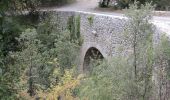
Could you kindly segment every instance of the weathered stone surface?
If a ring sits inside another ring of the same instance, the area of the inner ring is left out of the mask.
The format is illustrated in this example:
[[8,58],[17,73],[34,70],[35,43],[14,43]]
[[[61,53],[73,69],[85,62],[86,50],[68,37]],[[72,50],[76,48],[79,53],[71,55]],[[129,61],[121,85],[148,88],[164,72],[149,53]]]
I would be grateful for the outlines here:
[[[86,53],[88,49],[93,47],[98,49],[104,57],[106,59],[110,58],[109,57],[109,56],[113,56],[119,53],[120,53],[120,49],[123,50],[123,55],[125,56],[130,53],[132,52],[130,48],[130,43],[124,39],[123,40],[124,35],[123,33],[124,27],[125,27],[127,22],[127,18],[120,16],[116,16],[100,14],[84,12],[66,11],[53,11],[47,12],[45,11],[46,14],[52,16],[52,23],[57,23],[57,26],[60,31],[62,31],[66,29],[68,20],[71,16],[80,16],[81,20],[80,21],[81,27],[80,32],[81,30],[81,34],[84,40],[84,42],[81,48],[80,55],[80,71],[82,71],[83,67],[84,58]],[[159,42],[160,36],[161,33],[165,32],[165,31],[169,33],[170,31],[163,28],[162,23],[158,22],[160,21],[153,20],[152,22],[156,25],[154,30],[155,30],[154,40],[155,44]]]

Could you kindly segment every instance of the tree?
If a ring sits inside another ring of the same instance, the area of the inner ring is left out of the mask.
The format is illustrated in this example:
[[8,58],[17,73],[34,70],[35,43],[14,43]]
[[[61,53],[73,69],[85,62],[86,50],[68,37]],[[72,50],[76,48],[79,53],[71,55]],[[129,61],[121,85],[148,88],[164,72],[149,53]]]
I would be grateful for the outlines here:
[[[141,4],[141,9],[138,9],[137,2],[135,2],[135,4],[131,6],[130,7],[128,10],[125,10],[126,14],[127,18],[128,16],[129,21],[128,30],[131,32],[128,32],[132,35],[131,39],[132,37],[131,41],[134,53],[134,63],[135,75],[137,75],[137,55],[141,52],[138,50],[142,49],[137,46],[140,45],[142,42],[142,47],[147,43],[144,43],[146,39],[150,38],[151,37],[153,33],[152,32],[152,28],[151,30],[152,25],[149,22],[150,18],[151,20],[153,8],[151,5],[151,4],[146,3],[146,6],[142,5]],[[149,39],[148,41],[150,41]]]
[[156,74],[154,80],[158,82],[154,84],[156,85],[155,86],[158,92],[156,92],[157,96],[156,98],[159,98],[160,100],[164,99],[168,99],[169,98],[170,90],[169,92],[168,88],[170,85],[169,76],[170,76],[169,72],[170,68],[169,64],[170,58],[170,46],[169,37],[165,34],[161,34],[160,39],[160,41],[156,44],[155,49],[156,47],[155,52],[156,56],[155,57],[155,66],[154,70],[155,69],[154,73]]
[[[23,90],[27,90],[30,96],[35,96],[39,91],[40,90],[46,90],[56,85],[60,82],[60,77],[65,74],[65,70],[67,69],[71,69],[77,65],[76,61],[77,53],[81,44],[80,42],[82,42],[81,39],[79,31],[79,26],[80,26],[79,22],[80,18],[76,16],[75,20],[70,24],[74,24],[71,26],[70,31],[66,31],[62,33],[58,33],[57,29],[53,28],[54,27],[52,23],[47,23],[51,21],[47,21],[43,22],[38,26],[38,34],[36,30],[37,29],[28,29],[23,32],[20,36],[18,40],[19,46],[22,48],[18,51],[14,52],[10,54],[12,58],[16,60],[15,61],[14,67],[19,66],[19,68],[24,68],[21,70],[23,74],[20,74],[22,79],[20,80],[21,84],[26,88]],[[59,74],[53,76],[53,72],[56,70],[56,66],[58,70],[59,68]],[[57,64],[55,65],[50,62],[57,58]],[[46,40],[50,40],[51,41],[46,41]],[[43,30],[39,29],[43,28]],[[75,21],[76,20],[77,24]],[[26,83],[21,83],[24,82]]]
[[52,21],[53,16],[48,16],[47,19],[43,20],[41,24],[40,22],[38,29],[37,28],[38,35],[38,39],[42,41],[42,44],[44,44],[46,48],[45,49],[45,50],[49,50],[53,51],[53,55],[50,56],[57,57],[58,59],[58,63],[60,64],[61,72],[65,73],[64,72],[65,69],[69,69],[73,67],[73,66],[77,66],[77,62],[75,58],[77,58],[77,52],[78,52],[83,41],[80,34],[80,16],[71,16],[68,21],[68,25],[67,29],[62,32],[59,31],[58,26],[59,26],[58,23],[53,23]]
[[[48,45],[44,45],[41,40],[39,40],[36,32],[35,29],[31,30],[30,29],[26,30],[21,36],[22,31],[29,27],[28,26],[28,25],[24,23],[19,23],[21,20],[20,16],[17,16],[17,14],[21,14],[21,16],[26,9],[29,13],[29,15],[34,15],[36,11],[39,4],[39,0],[32,0],[28,1],[22,0],[14,0],[16,1],[8,0],[1,0],[0,3],[0,57],[0,83],[1,81],[0,88],[0,99],[13,99],[18,98],[18,95],[23,84],[27,85],[29,86],[25,86],[31,96],[35,95],[36,91],[40,88],[44,90],[50,87],[52,79],[50,78],[51,74],[56,66],[47,63],[47,62],[52,60],[55,56],[53,55],[55,51],[55,49],[50,49],[55,47],[51,47],[49,50],[47,46]],[[55,38],[53,38],[54,42],[53,41],[53,45],[55,41]],[[19,38],[20,41],[17,41],[18,36]],[[21,83],[24,82],[26,81],[29,83]],[[56,79],[55,81],[57,81],[57,76]],[[34,25],[35,26],[30,26],[32,27],[36,26]],[[20,79],[23,78],[24,76],[24,79]]]
[[40,41],[36,39],[36,31],[34,30],[27,29],[26,31],[22,33],[19,39],[19,42],[22,43],[23,43],[23,47],[21,48],[23,48],[21,52],[17,52],[12,55],[18,60],[16,64],[21,67],[25,69],[27,73],[28,81],[28,93],[31,95],[29,96],[34,96],[36,92],[36,90],[35,83],[36,83],[35,79],[38,79],[37,72],[38,74],[38,67],[41,67],[43,63],[43,58],[40,52],[39,51],[40,45],[41,47]]
[[[149,21],[152,17],[153,6],[151,4],[147,3],[145,5],[141,5],[140,8],[141,9],[138,9],[138,5],[136,1],[135,4],[129,7],[129,9],[125,11],[129,21],[128,29],[129,36],[128,39],[130,36],[130,41],[132,45],[133,51],[133,55],[132,53],[133,59],[134,75],[137,87],[136,88],[136,99],[138,99],[140,97],[144,98],[142,99],[147,99],[149,98],[149,94],[152,87],[152,79],[151,81],[153,66],[154,55],[153,46],[153,38],[152,40],[153,35],[152,24],[149,23]],[[138,86],[139,85],[141,86]]]
[[81,83],[82,83],[79,88],[80,90],[79,95],[80,99],[85,100],[83,99],[92,100],[105,100],[103,99],[112,100],[132,100],[131,97],[132,96],[133,96],[134,91],[131,91],[131,88],[135,88],[133,86],[132,72],[133,74],[132,66],[128,62],[128,58],[123,57],[119,56],[114,56],[116,57],[112,57],[109,61],[103,60],[105,61],[96,61],[96,63],[91,63],[91,66],[93,69],[90,73]]
[[[16,85],[16,83],[18,83],[20,72],[20,67],[15,67],[11,66],[13,65],[15,60],[13,59],[9,56],[9,52],[11,52],[19,50],[18,43],[19,42],[15,39],[20,35],[23,28],[21,24],[19,22],[18,18],[16,18],[16,14],[21,12],[26,9],[31,12],[34,11],[31,9],[35,8],[33,4],[33,0],[29,1],[21,0],[1,0],[0,3],[0,71],[1,69],[0,80],[1,83],[0,88],[1,88],[0,93],[0,99],[14,99],[18,96],[16,94],[18,93]],[[18,70],[18,74],[17,72]]]

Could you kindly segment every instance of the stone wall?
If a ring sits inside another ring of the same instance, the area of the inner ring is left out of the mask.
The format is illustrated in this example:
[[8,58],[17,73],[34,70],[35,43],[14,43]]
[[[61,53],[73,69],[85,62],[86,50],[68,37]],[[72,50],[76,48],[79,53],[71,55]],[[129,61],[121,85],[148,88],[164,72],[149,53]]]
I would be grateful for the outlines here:
[[128,51],[130,46],[128,46],[128,42],[123,40],[123,30],[125,26],[126,20],[126,18],[122,17],[108,16],[101,14],[87,13],[83,12],[57,11],[58,12],[54,11],[51,12],[45,12],[46,14],[48,13],[53,17],[52,19],[54,23],[58,23],[58,26],[55,27],[57,27],[61,30],[65,30],[67,28],[67,24],[68,20],[71,16],[80,16],[81,20],[80,19],[81,30],[80,28],[81,34],[82,38],[83,36],[84,41],[81,48],[80,55],[80,71],[82,71],[83,67],[84,58],[86,53],[89,48],[93,47],[98,49],[106,60],[110,56],[112,56],[118,53],[121,46],[122,47],[124,44],[126,48],[124,53],[126,54]]

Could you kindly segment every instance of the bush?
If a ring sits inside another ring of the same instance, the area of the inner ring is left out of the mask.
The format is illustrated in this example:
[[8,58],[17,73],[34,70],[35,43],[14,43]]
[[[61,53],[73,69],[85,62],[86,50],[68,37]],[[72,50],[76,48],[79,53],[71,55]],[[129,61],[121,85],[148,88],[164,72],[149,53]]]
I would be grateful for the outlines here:
[[[161,10],[166,10],[166,7],[169,6],[170,6],[170,4],[169,0],[135,0],[138,2],[138,6],[141,6],[141,4],[144,4],[148,2],[154,4],[152,5],[156,5],[156,9]],[[132,4],[136,1],[134,0],[117,0],[109,2],[109,3],[113,3],[110,5],[117,9],[120,9],[129,8],[129,4]],[[99,3],[100,7],[104,7],[103,6],[101,2]]]
[[[105,61],[94,63],[90,66],[93,67],[93,71],[90,73],[90,77],[84,79],[81,86],[79,92],[80,90],[79,96],[81,100],[106,100],[130,100],[129,96],[132,94],[132,90],[133,80],[132,76],[133,72],[132,68],[127,61],[127,59],[125,59],[122,57],[115,57],[110,59],[113,59],[109,61]],[[100,65],[97,64],[101,63],[100,64]]]
[[131,0],[117,0],[117,4],[118,8],[125,9],[123,8],[128,8],[130,3],[131,3]]
[[59,6],[65,4],[71,3],[75,1],[76,0],[40,0],[41,4],[42,5],[46,6],[53,5],[58,5]]
[[110,0],[100,0],[99,2],[99,6],[102,7],[108,7],[110,2]]

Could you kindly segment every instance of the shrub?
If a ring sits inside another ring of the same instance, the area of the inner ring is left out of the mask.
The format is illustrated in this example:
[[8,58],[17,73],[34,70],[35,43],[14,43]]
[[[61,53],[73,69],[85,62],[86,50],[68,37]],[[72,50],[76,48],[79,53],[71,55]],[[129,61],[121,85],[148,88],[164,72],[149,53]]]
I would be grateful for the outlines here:
[[100,0],[99,2],[99,6],[102,7],[108,7],[110,2],[110,0]]
[[131,3],[131,0],[117,0],[117,6],[122,9],[127,8],[128,8],[130,3]]
[[71,3],[75,1],[76,0],[40,0],[42,6],[43,5],[47,6],[52,5],[58,5],[59,6],[65,4]]
[[[79,91],[80,91],[79,96],[81,100],[103,100],[107,99],[108,100],[132,100],[131,97],[132,96],[134,95],[134,90],[133,90],[135,86],[134,77],[132,67],[128,61],[128,59],[123,57],[117,56],[112,58],[108,61],[100,61],[92,64],[91,67],[93,67],[93,69],[90,73],[90,77],[85,78],[82,82],[82,84]],[[100,62],[100,66],[99,64]]]

